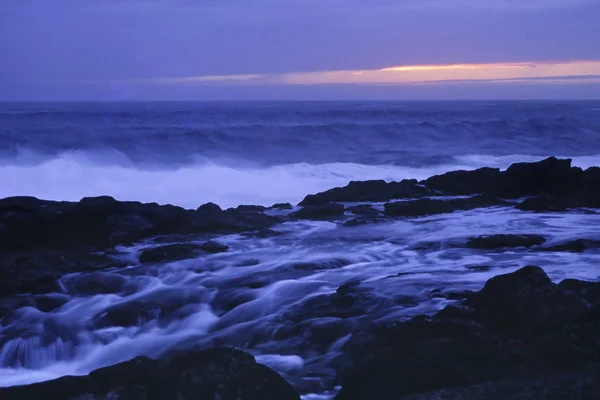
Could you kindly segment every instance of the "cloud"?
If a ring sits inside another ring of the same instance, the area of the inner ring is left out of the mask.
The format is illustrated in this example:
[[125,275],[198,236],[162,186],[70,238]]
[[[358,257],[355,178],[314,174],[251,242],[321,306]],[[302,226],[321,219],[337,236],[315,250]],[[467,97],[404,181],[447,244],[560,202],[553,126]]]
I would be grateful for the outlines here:
[[457,82],[468,82],[475,83],[543,81],[552,82],[595,80],[600,76],[600,61],[576,61],[572,62],[536,62],[470,64],[428,65],[402,65],[369,70],[349,70],[306,72],[296,72],[280,74],[251,74],[204,76],[193,76],[147,79],[103,81],[89,81],[75,82],[79,84],[114,84],[149,85],[262,85],[329,85],[384,84],[388,85]]

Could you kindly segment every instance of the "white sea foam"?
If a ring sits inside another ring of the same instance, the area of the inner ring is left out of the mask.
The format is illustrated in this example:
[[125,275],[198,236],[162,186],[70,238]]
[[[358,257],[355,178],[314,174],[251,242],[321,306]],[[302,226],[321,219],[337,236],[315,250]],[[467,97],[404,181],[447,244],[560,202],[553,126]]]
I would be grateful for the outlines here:
[[[540,157],[518,155],[498,157],[475,155],[467,155],[456,158],[456,163],[421,167],[413,167],[394,165],[371,165],[352,163],[328,163],[318,164],[298,163],[263,167],[238,164],[230,161],[224,163],[207,160],[177,169],[168,169],[164,167],[140,168],[115,152],[90,153],[77,152],[64,154],[53,159],[39,162],[32,154],[16,163],[0,162],[0,198],[11,196],[34,196],[42,199],[75,201],[87,196],[110,195],[118,199],[173,204],[189,208],[195,208],[204,203],[211,201],[225,207],[247,204],[269,205],[279,202],[297,203],[306,195],[345,185],[352,180],[383,179],[389,181],[410,178],[423,179],[436,174],[458,169],[472,169],[484,166],[495,166],[504,168],[516,161],[539,161]],[[585,167],[600,164],[600,156],[577,157],[573,164]]]

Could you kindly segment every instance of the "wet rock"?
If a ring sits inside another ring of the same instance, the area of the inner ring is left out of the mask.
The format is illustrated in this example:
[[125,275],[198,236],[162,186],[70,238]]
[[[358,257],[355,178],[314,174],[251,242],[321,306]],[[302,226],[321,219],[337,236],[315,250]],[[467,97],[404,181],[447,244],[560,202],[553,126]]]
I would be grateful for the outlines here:
[[286,318],[295,322],[299,322],[306,319],[331,317],[338,318],[347,318],[358,317],[368,315],[373,315],[378,311],[384,310],[394,305],[394,301],[386,297],[378,295],[373,289],[363,286],[358,282],[349,282],[339,287],[334,294],[326,295],[321,295],[312,297],[303,302],[286,314]]
[[327,219],[339,217],[344,215],[345,209],[343,205],[335,203],[324,203],[326,204],[314,205],[309,205],[305,206],[298,211],[291,214],[292,217],[299,219],[313,219],[318,220],[323,219]]
[[600,375],[593,371],[600,369],[600,364],[586,369],[581,368],[560,373],[544,375],[534,375],[530,378],[515,378],[483,383],[464,387],[442,389],[437,391],[403,397],[402,400],[431,400],[435,399],[452,400],[519,400],[532,399],[592,400],[600,398]]
[[431,177],[421,182],[426,187],[440,192],[444,194],[453,195],[463,195],[488,193],[493,188],[500,176],[500,170],[496,168],[481,168],[473,171],[452,171],[444,174]]
[[573,320],[589,312],[591,307],[579,296],[565,290],[552,282],[541,268],[534,266],[527,266],[513,273],[497,276],[489,280],[481,291],[469,298],[466,304],[474,309],[478,320],[497,331],[507,334],[519,336],[527,336],[557,325],[563,324]]
[[267,208],[263,206],[255,205],[241,205],[233,209],[240,212],[253,213],[260,213],[264,212]]
[[140,263],[154,263],[175,261],[180,260],[194,258],[203,253],[207,253],[214,254],[227,251],[229,247],[214,241],[210,241],[202,244],[184,243],[174,244],[146,249],[140,254]]
[[139,357],[127,362],[94,371],[88,376],[66,377],[52,381],[18,387],[0,388],[0,398],[7,400],[43,400],[47,399],[50,392],[53,398],[66,400],[85,399],[107,400],[111,399],[146,400],[172,399],[191,400],[219,399],[224,400],[263,400],[267,399],[288,400],[300,400],[299,396],[283,378],[266,366],[257,363],[251,355],[229,348],[216,348],[200,351],[192,351],[178,355],[168,360],[154,360],[144,357]]
[[600,308],[600,282],[594,282],[582,281],[574,279],[565,279],[558,284],[558,287],[566,291],[570,292],[575,293],[585,300],[591,305],[596,308]]
[[174,244],[152,248],[143,250],[140,256],[140,263],[154,263],[174,261],[184,259],[195,258],[202,251],[199,245],[188,243],[184,243],[182,244]]
[[211,254],[215,254],[224,252],[228,251],[229,247],[226,245],[219,243],[215,241],[209,241],[198,246],[203,251]]
[[64,279],[63,284],[68,293],[80,296],[89,296],[99,294],[119,293],[124,289],[127,284],[127,280],[124,276],[112,273],[96,272],[89,273],[83,273],[70,276]]
[[469,239],[466,246],[473,249],[490,250],[505,248],[530,247],[541,245],[546,242],[546,239],[540,236],[534,235],[523,235],[501,234],[484,236]]
[[107,196],[92,198],[84,198],[79,203],[46,201],[30,198],[15,197],[0,200],[0,224],[3,228],[0,232],[0,248],[7,250],[39,248],[72,248],[82,246],[101,248],[111,247],[117,244],[128,244],[142,239],[160,235],[204,233],[228,233],[269,228],[280,219],[257,212],[244,210],[231,210],[223,211],[213,203],[203,205],[195,211],[169,205],[159,205],[155,203],[121,202]]
[[195,311],[194,307],[184,309],[185,306],[196,304],[206,303],[209,299],[209,294],[201,289],[195,290],[174,288],[172,289],[164,289],[149,293],[142,297],[128,298],[121,302],[109,307],[93,318],[93,324],[98,327],[103,327],[120,326],[124,327],[133,326],[140,326],[147,322],[152,320],[169,321],[176,316],[180,318],[187,316],[188,313]]
[[[464,301],[455,306],[449,306],[432,317],[420,316],[403,323],[373,326],[365,332],[354,335],[344,348],[346,359],[341,372],[342,389],[335,400],[364,400],[375,398],[382,400],[443,398],[458,399],[501,398],[494,390],[509,394],[518,387],[518,393],[547,394],[549,398],[572,398],[561,397],[564,393],[587,396],[598,393],[598,386],[589,380],[592,375],[598,378],[596,362],[600,353],[600,313],[592,311],[590,304],[598,301],[597,284],[570,280],[556,286],[540,267],[528,266],[510,274],[500,275],[489,280],[479,293],[470,293]],[[562,382],[566,386],[550,384],[555,381]],[[518,398],[541,398],[535,395]]]
[[581,190],[584,175],[581,168],[571,167],[571,159],[559,159],[551,157],[541,161],[530,163],[516,163],[511,165],[500,177],[497,183],[489,193],[500,197],[509,198],[513,198],[543,194],[557,195],[573,193]]
[[347,212],[348,211],[355,215],[366,216],[376,216],[380,214],[379,210],[376,209],[369,205],[358,205],[351,207],[347,208]]
[[569,242],[559,244],[552,246],[546,247],[540,250],[546,251],[567,252],[583,252],[590,249],[596,249],[600,248],[600,240],[577,239]]
[[434,194],[430,190],[418,184],[417,180],[404,180],[400,182],[392,182],[388,183],[382,180],[372,180],[368,181],[351,181],[347,186],[335,188],[321,193],[306,196],[299,205],[304,206],[315,205],[319,205],[332,202],[382,202],[394,199],[407,198],[417,198]]
[[477,196],[464,199],[441,200],[425,198],[412,201],[401,201],[385,204],[385,215],[392,216],[415,217],[447,213],[451,213],[455,211],[475,209],[475,208],[490,207],[505,204],[497,199],[485,196]]
[[577,203],[563,197],[550,196],[546,195],[539,195],[539,196],[526,199],[514,207],[518,209],[524,211],[547,212],[563,212],[572,207],[576,207]]
[[58,282],[60,278],[66,274],[125,265],[124,263],[104,254],[90,254],[84,250],[72,251],[59,251],[43,249],[25,250],[6,252],[0,258],[0,299],[16,295],[29,294],[42,294],[62,291]]
[[277,204],[273,204],[270,208],[276,210],[289,210],[293,209],[293,206],[289,203],[275,203]]
[[213,309],[222,313],[227,312],[242,304],[255,300],[257,296],[255,292],[246,288],[225,288],[223,289],[219,289],[211,303]]

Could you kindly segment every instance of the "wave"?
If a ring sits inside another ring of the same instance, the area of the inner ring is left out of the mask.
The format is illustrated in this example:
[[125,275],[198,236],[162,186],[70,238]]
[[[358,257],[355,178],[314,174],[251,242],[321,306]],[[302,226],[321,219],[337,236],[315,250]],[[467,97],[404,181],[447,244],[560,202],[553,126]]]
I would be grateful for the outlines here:
[[[194,164],[175,169],[141,168],[114,154],[108,158],[106,153],[77,152],[62,154],[52,159],[35,162],[0,161],[0,198],[12,196],[31,196],[52,200],[76,201],[87,196],[111,195],[119,200],[130,200],[177,205],[188,208],[195,208],[204,203],[211,201],[223,207],[231,207],[244,204],[270,205],[279,202],[297,203],[306,195],[345,185],[352,180],[382,179],[388,181],[410,178],[422,179],[452,170],[463,169],[469,170],[484,166],[504,168],[514,162],[541,160],[541,157],[522,155],[499,156],[469,155],[455,157],[454,162],[421,167],[390,165],[371,165],[355,163],[323,163],[319,164],[295,163],[267,166],[242,164],[231,161],[200,159]],[[574,164],[584,168],[600,164],[600,155],[574,158]]]

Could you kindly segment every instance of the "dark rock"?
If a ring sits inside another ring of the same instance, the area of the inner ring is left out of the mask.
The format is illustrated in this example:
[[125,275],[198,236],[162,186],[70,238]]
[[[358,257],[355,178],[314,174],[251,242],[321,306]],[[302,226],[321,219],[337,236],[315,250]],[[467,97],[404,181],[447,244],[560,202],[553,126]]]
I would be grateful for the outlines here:
[[192,258],[195,258],[201,252],[201,248],[199,245],[188,243],[182,243],[178,244],[174,244],[152,248],[144,249],[140,255],[140,263],[153,263],[166,262]]
[[39,248],[73,248],[81,246],[90,246],[98,248],[112,247],[117,244],[128,244],[147,238],[160,235],[203,233],[230,233],[269,228],[280,220],[262,213],[233,210],[222,211],[218,206],[210,203],[202,206],[196,211],[189,210],[169,205],[161,206],[155,203],[145,204],[137,202],[120,202],[108,196],[93,198],[85,198],[77,203],[44,201],[31,198],[9,198],[0,200],[0,224],[3,228],[0,232],[0,249],[9,250]]
[[204,213],[210,214],[219,213],[223,211],[220,206],[214,203],[210,202],[202,205],[198,207],[197,211]]
[[546,242],[546,239],[540,236],[534,235],[523,235],[501,234],[486,236],[482,236],[475,238],[470,238],[467,243],[467,247],[475,249],[490,250],[504,248],[529,247],[538,246]]
[[401,201],[385,204],[385,214],[389,216],[396,216],[415,217],[447,213],[451,213],[455,211],[468,210],[478,208],[496,206],[506,204],[498,199],[483,196],[469,197],[471,198],[446,200],[438,200],[426,198],[410,201]]
[[200,289],[194,290],[176,288],[178,289],[163,289],[159,291],[153,292],[141,297],[137,297],[133,300],[129,299],[111,306],[98,315],[94,317],[94,326],[101,327],[120,326],[124,327],[133,326],[140,326],[149,321],[156,319],[160,321],[171,321],[172,318],[177,317],[181,318],[187,316],[187,314],[198,310],[185,306],[207,302],[209,297],[208,293]]
[[335,203],[325,203],[327,204],[313,205],[309,205],[304,207],[298,211],[291,214],[292,217],[299,219],[327,219],[332,218],[339,217],[344,215],[345,209],[343,205]]
[[494,188],[489,193],[500,197],[509,198],[514,198],[528,196],[535,196],[541,194],[568,194],[581,190],[583,179],[583,171],[579,168],[571,167],[571,159],[556,159],[554,156],[541,161],[532,163],[516,163],[511,165],[501,176]]
[[355,215],[366,216],[375,216],[379,215],[380,212],[376,209],[369,205],[358,205],[351,207],[347,208],[347,212],[348,211]]
[[67,274],[125,265],[125,264],[105,254],[91,254],[83,250],[79,251],[59,251],[42,249],[5,252],[0,259],[0,298],[17,295],[28,294],[42,294],[62,291],[57,281]]
[[558,287],[566,291],[572,292],[577,294],[584,299],[591,305],[596,308],[600,308],[600,282],[591,282],[583,281],[572,279],[565,279],[558,284]]
[[592,249],[596,249],[600,248],[600,240],[577,239],[572,241],[551,246],[540,249],[544,251],[569,252],[582,252],[586,250]]
[[163,246],[145,249],[140,256],[140,263],[154,263],[175,261],[180,260],[194,258],[203,253],[208,253],[213,254],[228,251],[228,246],[212,241],[210,241],[202,244],[186,243],[171,244]]
[[99,294],[119,293],[124,289],[127,284],[127,280],[124,276],[112,273],[98,272],[91,272],[72,275],[64,279],[62,283],[68,293],[76,295],[89,296]]
[[500,171],[496,168],[481,168],[473,171],[454,171],[431,177],[422,182],[426,187],[440,192],[445,194],[454,195],[463,195],[488,193],[494,186],[497,182],[500,176]]
[[547,212],[563,212],[572,207],[577,206],[578,205],[571,200],[560,197],[544,195],[539,195],[539,196],[526,199],[514,207],[518,209],[524,211]]
[[[355,333],[344,348],[346,358],[341,367],[342,388],[335,400],[365,400],[375,398],[379,400],[447,398],[453,399],[506,398],[501,394],[507,394],[511,398],[593,398],[599,392],[597,383],[600,379],[597,372],[600,350],[600,313],[591,311],[591,304],[597,304],[600,284],[567,280],[558,285],[553,284],[541,268],[528,266],[512,273],[491,278],[479,293],[467,293],[466,300],[456,306],[449,306],[432,317],[420,316],[406,322],[386,325],[374,325],[364,332]],[[523,397],[511,397],[514,390]]]
[[192,400],[218,399],[223,400],[263,400],[267,399],[288,400],[300,400],[299,396],[283,378],[266,366],[257,363],[251,355],[230,348],[216,348],[202,351],[191,351],[164,361],[157,361],[144,357],[139,357],[130,361],[97,370],[87,376],[65,377],[52,381],[29,385],[7,388],[0,388],[0,398],[7,400],[46,400],[50,393],[52,398],[69,400],[84,399],[108,400],[112,399],[141,400],[156,400],[169,399]]
[[276,203],[270,207],[271,209],[282,210],[289,210],[293,209],[293,206],[289,203]]
[[321,193],[306,196],[299,205],[304,206],[315,205],[319,205],[332,202],[382,202],[394,199],[407,198],[416,198],[434,194],[430,190],[418,184],[417,180],[404,180],[400,182],[392,182],[388,183],[382,180],[371,180],[369,181],[351,181],[347,186],[335,188]]
[[211,254],[215,254],[224,252],[228,251],[229,247],[226,245],[213,241],[209,241],[198,246],[201,250]]
[[241,205],[233,209],[240,212],[251,213],[260,213],[264,212],[267,208],[263,206],[255,205]]
[[579,296],[565,290],[552,282],[541,268],[533,266],[527,266],[513,273],[497,276],[489,280],[481,291],[475,294],[468,299],[466,304],[475,310],[477,319],[496,331],[515,336],[526,337],[544,330],[573,320],[589,312],[591,307]]
[[245,232],[241,234],[242,236],[247,237],[262,238],[260,239],[274,237],[283,235],[283,232],[277,231],[270,229],[263,229],[258,231],[252,232]]
[[402,400],[431,400],[435,399],[452,400],[523,400],[528,399],[535,400],[539,399],[574,400],[594,400],[600,398],[600,374],[594,372],[600,369],[600,365],[591,365],[587,368],[580,368],[559,373],[533,376],[528,378],[515,378],[489,382],[463,387],[442,389],[437,391],[403,397]]

